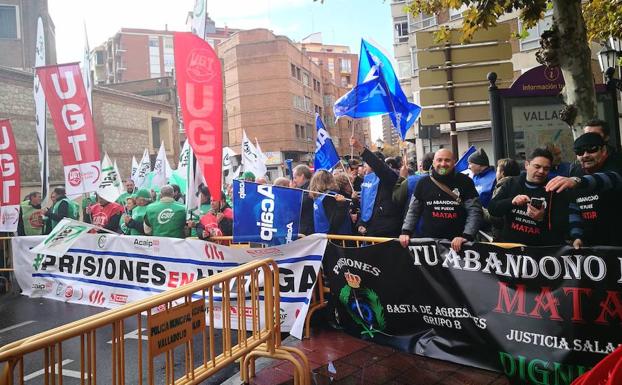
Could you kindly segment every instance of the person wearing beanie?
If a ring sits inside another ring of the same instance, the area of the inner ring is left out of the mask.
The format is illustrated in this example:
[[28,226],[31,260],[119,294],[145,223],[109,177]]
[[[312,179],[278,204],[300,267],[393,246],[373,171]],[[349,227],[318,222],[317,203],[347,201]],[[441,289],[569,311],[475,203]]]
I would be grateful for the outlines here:
[[131,197],[134,197],[136,205],[132,210],[131,214],[125,213],[121,219],[129,230],[129,235],[144,235],[144,218],[147,206],[150,203],[151,197],[150,191],[146,189],[140,189]]
[[483,207],[487,208],[492,196],[496,182],[496,172],[494,168],[490,166],[489,159],[484,149],[479,149],[468,157],[468,167],[472,174],[472,179],[475,185],[476,190],[479,195],[480,201]]
[[609,154],[609,149],[602,135],[596,132],[588,132],[576,139],[573,145],[577,160],[570,168],[570,177],[559,176],[551,180],[546,186],[547,190],[559,192],[565,189],[575,189],[577,203],[581,216],[584,233],[582,239],[584,246],[604,245],[609,246],[622,246],[622,241],[619,236],[617,224],[622,213],[622,203],[619,198],[619,194],[622,189],[622,171],[617,160]]

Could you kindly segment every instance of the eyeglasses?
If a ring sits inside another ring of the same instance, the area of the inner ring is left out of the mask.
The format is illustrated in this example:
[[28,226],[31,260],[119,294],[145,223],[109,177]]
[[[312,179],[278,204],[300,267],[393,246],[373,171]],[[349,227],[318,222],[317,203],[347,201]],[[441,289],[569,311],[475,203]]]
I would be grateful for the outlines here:
[[592,154],[598,152],[601,148],[601,146],[591,146],[589,147],[584,147],[576,149],[574,149],[574,151],[577,156],[581,156],[585,154],[584,153]]

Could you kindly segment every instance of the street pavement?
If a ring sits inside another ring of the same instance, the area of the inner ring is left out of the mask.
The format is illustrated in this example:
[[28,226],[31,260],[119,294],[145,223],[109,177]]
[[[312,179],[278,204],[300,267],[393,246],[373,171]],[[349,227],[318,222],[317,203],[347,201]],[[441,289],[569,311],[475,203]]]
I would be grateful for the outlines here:
[[[15,294],[0,295],[0,347],[7,344],[74,321],[105,311],[105,308],[66,303],[61,301],[39,298],[30,298]],[[138,335],[136,317],[125,320],[125,362],[126,384],[137,384],[138,362]],[[110,326],[99,330],[96,335],[97,345],[97,384],[112,384],[110,363],[112,354],[111,343],[112,332]],[[73,339],[63,344],[62,357],[63,383],[69,385],[80,384],[80,352],[79,339]],[[42,352],[27,355],[24,372],[27,385],[44,384],[43,372],[44,368]],[[239,371],[238,365],[230,365],[203,383],[206,384],[219,384]],[[165,380],[163,355],[154,359],[155,384],[164,384]],[[177,348],[174,363],[177,378],[184,367],[184,348]],[[146,384],[147,359],[146,361],[147,343],[146,336],[143,335],[143,380]],[[201,348],[195,348],[195,365],[202,361]],[[217,348],[222,346],[221,334],[218,330],[214,340]],[[195,346],[201,347],[199,333],[195,339]],[[142,326],[145,331],[146,320],[143,316]]]

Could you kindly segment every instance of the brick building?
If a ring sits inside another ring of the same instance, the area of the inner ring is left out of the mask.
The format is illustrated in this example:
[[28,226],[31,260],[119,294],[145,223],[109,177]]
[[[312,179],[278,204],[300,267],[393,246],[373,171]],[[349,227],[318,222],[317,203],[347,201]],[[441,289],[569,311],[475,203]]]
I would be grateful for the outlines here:
[[[153,78],[158,78],[171,75],[174,67],[173,31],[127,28],[123,28],[104,43],[92,50],[93,57],[92,64],[92,70],[95,84],[105,84],[127,82]],[[206,33],[206,40],[214,47],[238,30],[214,27],[214,29]]]
[[[161,140],[164,141],[171,167],[176,167],[176,162],[179,152],[179,140],[173,128],[177,125],[172,104],[117,90],[95,86],[93,92],[93,117],[101,152],[107,151],[112,159],[117,160],[121,175],[126,178],[130,171],[132,156],[141,157],[144,148],[149,148],[153,159],[157,153]],[[23,191],[39,189],[40,183],[35,127],[35,120],[33,90],[33,74],[0,66],[0,118],[10,118],[18,149]],[[62,165],[54,128],[49,114],[47,121],[50,164],[50,182],[51,186],[63,184]]]
[[46,64],[56,64],[55,26],[48,12],[48,0],[0,0],[0,66],[4,66],[29,71],[34,67],[37,26],[38,17],[42,16],[45,42]]

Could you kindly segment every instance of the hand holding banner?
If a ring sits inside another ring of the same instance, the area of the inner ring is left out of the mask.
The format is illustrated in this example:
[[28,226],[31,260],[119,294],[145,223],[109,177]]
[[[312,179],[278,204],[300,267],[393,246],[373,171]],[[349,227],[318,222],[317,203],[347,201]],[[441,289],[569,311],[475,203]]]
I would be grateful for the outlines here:
[[298,189],[292,189],[268,185],[262,185],[250,182],[234,180],[233,202],[234,210],[233,238],[234,242],[255,242],[276,245],[288,243],[296,239],[298,234],[303,191]]

